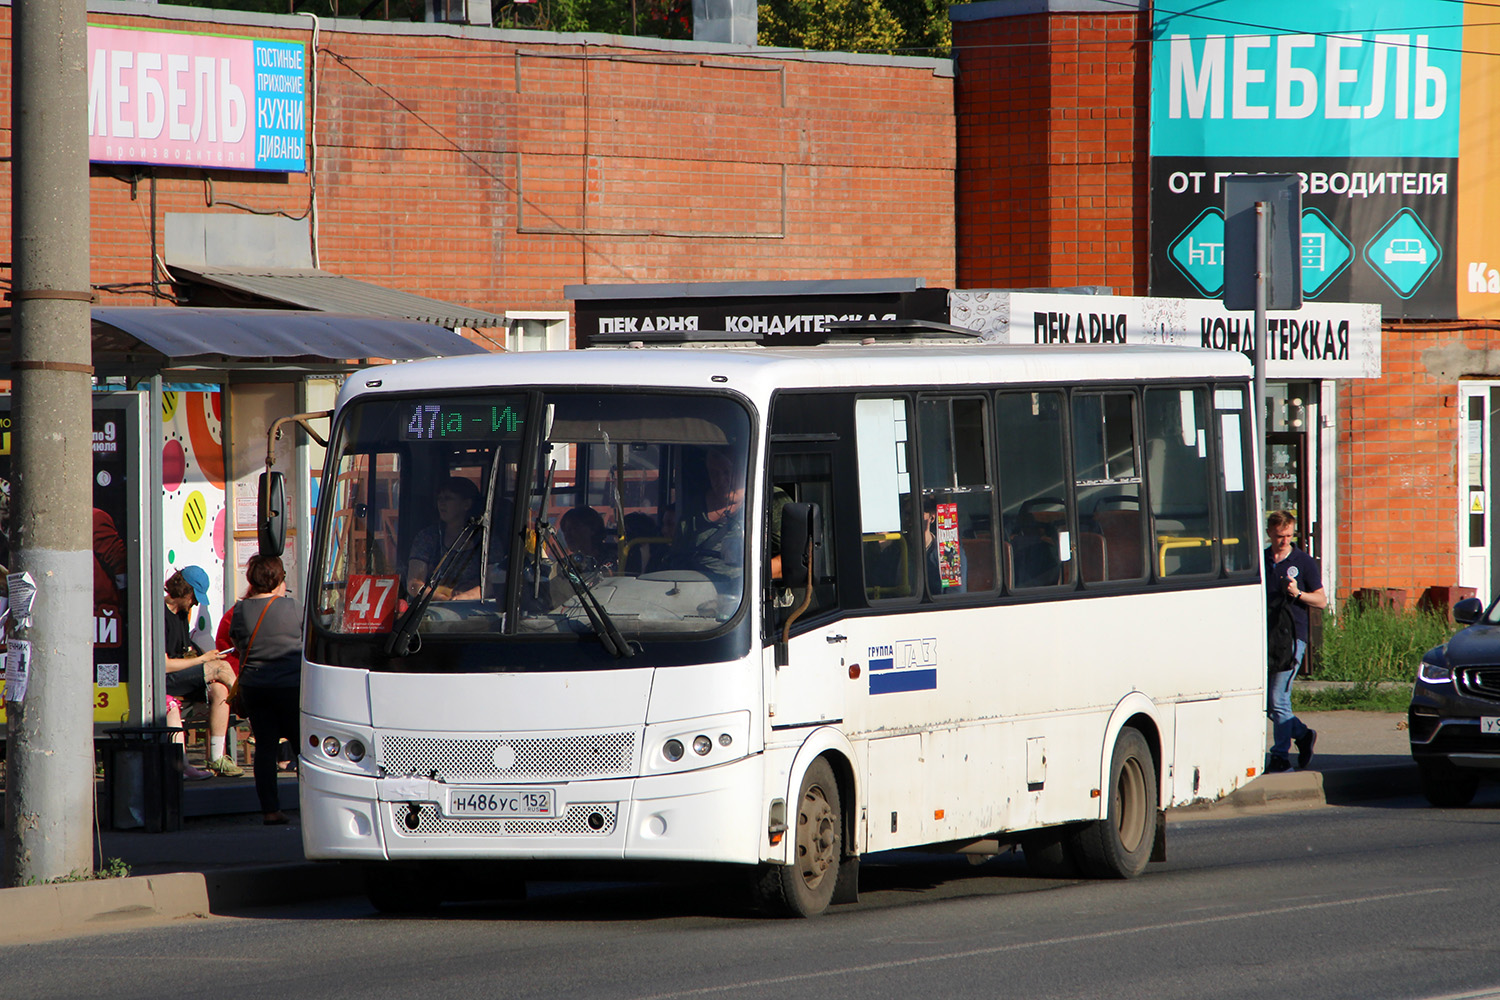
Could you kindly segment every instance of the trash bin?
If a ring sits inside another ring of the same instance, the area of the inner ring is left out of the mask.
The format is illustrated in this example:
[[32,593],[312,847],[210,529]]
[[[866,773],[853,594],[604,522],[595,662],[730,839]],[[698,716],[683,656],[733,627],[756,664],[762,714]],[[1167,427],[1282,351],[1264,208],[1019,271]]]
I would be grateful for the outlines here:
[[182,825],[183,748],[174,737],[183,731],[175,726],[107,729],[103,748],[104,810],[111,830],[143,829],[154,833],[180,830]]

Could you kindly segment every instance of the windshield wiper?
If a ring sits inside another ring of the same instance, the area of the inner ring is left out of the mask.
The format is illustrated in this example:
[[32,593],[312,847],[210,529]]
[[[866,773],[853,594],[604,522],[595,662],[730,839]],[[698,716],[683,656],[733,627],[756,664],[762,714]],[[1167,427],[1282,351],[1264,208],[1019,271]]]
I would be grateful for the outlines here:
[[438,586],[442,584],[459,564],[458,552],[465,548],[476,532],[486,525],[489,516],[487,511],[484,515],[469,518],[455,540],[442,555],[420,594],[409,605],[386,644],[386,652],[390,655],[403,657],[411,654],[421,643],[413,644],[417,627]]
[[550,549],[559,567],[578,597],[580,605],[584,610],[596,634],[607,651],[619,658],[627,658],[635,655],[635,649],[623,636],[610,614],[590,588],[576,562],[550,531],[544,531],[541,538]]

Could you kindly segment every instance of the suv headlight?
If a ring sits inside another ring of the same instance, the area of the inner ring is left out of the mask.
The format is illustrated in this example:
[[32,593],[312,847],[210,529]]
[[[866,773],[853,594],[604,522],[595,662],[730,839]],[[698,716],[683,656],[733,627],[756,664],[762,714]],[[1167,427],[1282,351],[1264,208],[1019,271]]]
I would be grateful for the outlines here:
[[1450,682],[1454,679],[1451,668],[1439,665],[1423,660],[1419,666],[1418,679],[1424,683],[1433,684],[1441,684]]

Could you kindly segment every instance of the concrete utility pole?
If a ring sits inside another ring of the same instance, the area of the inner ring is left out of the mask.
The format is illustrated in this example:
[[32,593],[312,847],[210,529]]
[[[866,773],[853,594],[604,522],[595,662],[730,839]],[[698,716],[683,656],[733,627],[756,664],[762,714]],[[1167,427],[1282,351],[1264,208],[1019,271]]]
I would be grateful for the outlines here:
[[12,5],[12,200],[13,400],[12,572],[28,571],[38,589],[30,627],[11,626],[11,639],[31,643],[31,671],[23,702],[14,701],[10,685],[6,688],[7,740],[4,885],[13,886],[93,869],[94,761],[92,730],[93,613],[91,531],[92,453],[86,37],[86,4],[81,0],[28,0]]

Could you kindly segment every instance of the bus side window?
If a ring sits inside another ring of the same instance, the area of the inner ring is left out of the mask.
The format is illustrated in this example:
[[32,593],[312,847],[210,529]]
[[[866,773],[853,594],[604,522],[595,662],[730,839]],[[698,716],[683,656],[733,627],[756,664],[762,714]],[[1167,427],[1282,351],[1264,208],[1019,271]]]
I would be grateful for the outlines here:
[[1144,393],[1144,413],[1147,481],[1154,531],[1156,571],[1161,578],[1208,574],[1216,571],[1212,510],[1213,464],[1209,453],[1206,392],[1201,388],[1151,388]]
[[991,591],[996,582],[991,479],[988,466],[986,399],[975,397],[922,397],[917,405],[922,478],[920,483],[923,512],[923,564],[928,593],[934,597]]
[[1254,440],[1252,420],[1243,386],[1237,385],[1214,390],[1214,419],[1218,429],[1222,515],[1221,547],[1224,569],[1229,573],[1255,570],[1260,538],[1259,526],[1255,522],[1255,501],[1249,472],[1254,466],[1249,450]]
[[[1141,496],[1142,483],[1134,418],[1135,398],[1132,392],[1080,392],[1073,395],[1072,426],[1074,449],[1075,498],[1079,513],[1080,551],[1098,553],[1095,558],[1080,560],[1083,582],[1138,580],[1147,575],[1143,543],[1145,527]],[[1092,550],[1083,543],[1094,542]]]
[[[768,566],[772,557],[780,555],[779,507],[787,501],[817,504],[823,521],[823,544],[814,554],[811,603],[800,617],[815,616],[818,612],[838,606],[835,572],[835,532],[831,529],[834,506],[832,456],[826,453],[772,453],[770,466],[771,473],[767,507],[767,548],[765,561]],[[777,599],[776,625],[778,629],[802,598],[802,590],[789,595],[777,586],[773,592]]]
[[859,478],[861,546],[867,599],[873,600],[910,597],[920,592],[917,575],[922,564],[921,531],[917,528],[910,460],[910,403],[899,396],[856,399],[855,416]]
[[1061,391],[1045,391],[1001,392],[996,399],[997,475],[1002,516],[1001,533],[1006,553],[1004,563],[1008,588],[1023,589],[1072,585],[1075,579],[1069,525],[1071,521],[1071,485],[1066,463],[1065,406]]

